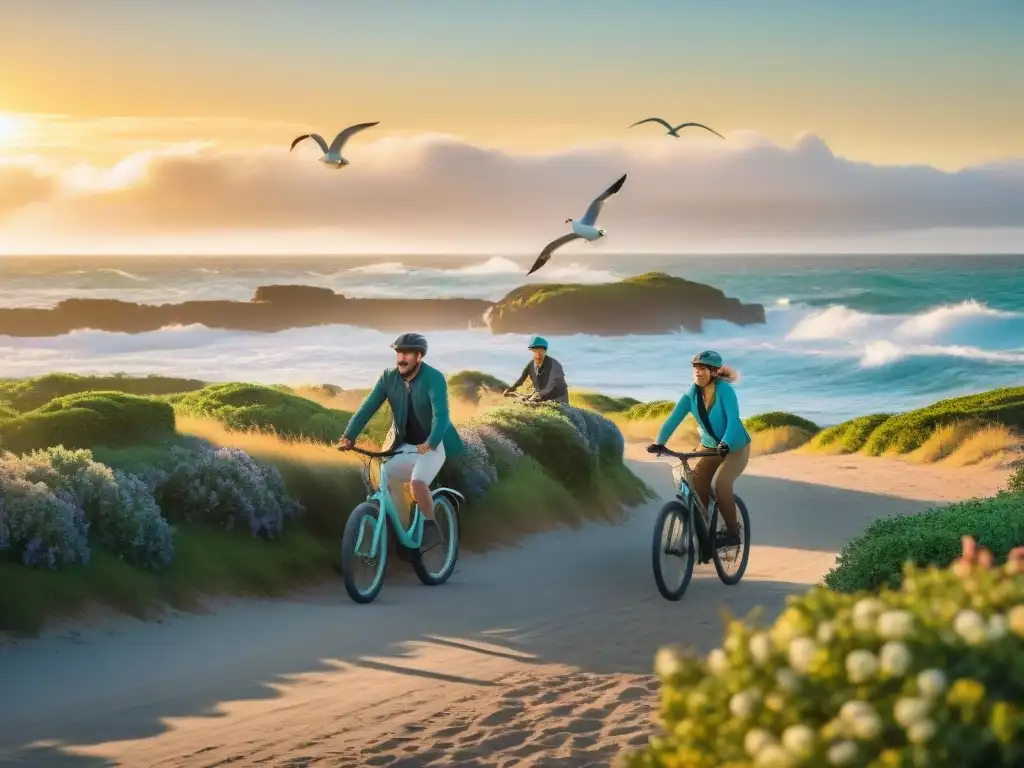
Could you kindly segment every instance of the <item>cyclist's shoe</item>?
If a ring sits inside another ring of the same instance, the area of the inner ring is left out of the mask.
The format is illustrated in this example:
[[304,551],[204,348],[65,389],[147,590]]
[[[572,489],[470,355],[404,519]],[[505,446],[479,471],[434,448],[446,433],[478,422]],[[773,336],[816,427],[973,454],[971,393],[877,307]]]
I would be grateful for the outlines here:
[[716,531],[715,544],[717,550],[741,546],[741,539],[738,532],[732,532],[720,530]]
[[424,519],[420,550],[421,552],[425,552],[436,546],[444,543],[442,534],[435,520],[426,518]]

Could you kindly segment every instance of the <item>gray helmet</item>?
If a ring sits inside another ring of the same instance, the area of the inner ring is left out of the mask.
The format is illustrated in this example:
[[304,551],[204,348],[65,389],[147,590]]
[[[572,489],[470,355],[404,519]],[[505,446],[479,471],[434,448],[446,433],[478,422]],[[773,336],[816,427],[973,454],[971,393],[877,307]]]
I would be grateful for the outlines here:
[[395,340],[391,346],[395,351],[417,351],[425,355],[428,349],[428,344],[426,338],[418,333],[406,333],[401,335]]
[[713,368],[721,368],[724,363],[720,354],[714,351],[708,350],[704,350],[695,355],[691,360],[691,364],[695,365],[699,364]]

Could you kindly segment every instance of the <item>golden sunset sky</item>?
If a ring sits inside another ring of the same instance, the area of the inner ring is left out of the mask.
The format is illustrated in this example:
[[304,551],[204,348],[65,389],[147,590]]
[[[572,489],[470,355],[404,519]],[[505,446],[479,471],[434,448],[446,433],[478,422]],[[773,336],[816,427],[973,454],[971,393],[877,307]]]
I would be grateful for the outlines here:
[[[508,248],[529,248],[624,171],[633,174],[617,205],[622,246],[671,249],[679,219],[707,245],[737,234],[797,238],[813,223],[816,237],[929,229],[1024,228],[1024,203],[1009,201],[1024,185],[1024,3],[1011,0],[840,3],[563,0],[401,0],[197,2],[43,0],[5,3],[0,38],[0,253],[129,250],[281,248],[308,242],[313,250],[493,248],[489,234],[514,227]],[[312,142],[287,153],[292,137],[314,129],[329,139],[348,123],[380,120],[345,149],[352,166],[339,172],[321,167]],[[625,131],[633,121],[653,115],[704,122],[727,136],[726,143],[697,130],[676,141],[651,124]],[[708,195],[696,198],[694,178]]]

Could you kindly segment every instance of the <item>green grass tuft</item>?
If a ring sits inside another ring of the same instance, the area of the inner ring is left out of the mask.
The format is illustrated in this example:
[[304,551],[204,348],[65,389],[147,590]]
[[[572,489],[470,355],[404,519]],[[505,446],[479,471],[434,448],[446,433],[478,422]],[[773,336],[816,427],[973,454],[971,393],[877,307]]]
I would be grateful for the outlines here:
[[794,427],[808,433],[813,434],[819,432],[820,428],[814,422],[791,413],[775,411],[756,415],[744,420],[744,425],[751,434],[781,427]]
[[58,397],[92,391],[118,392],[141,396],[158,396],[201,389],[206,383],[193,379],[161,376],[131,377],[124,374],[116,374],[104,376],[86,376],[64,373],[52,373],[37,377],[24,379],[0,379],[0,401],[7,401],[14,410],[21,412],[33,410]]
[[891,418],[891,414],[880,413],[861,417],[824,429],[813,438],[809,446],[812,449],[845,454],[854,453],[862,449],[870,436],[878,427]]
[[327,408],[309,399],[293,394],[289,388],[236,383],[209,385],[203,389],[170,398],[176,411],[187,416],[211,418],[231,429],[240,430],[252,429],[275,432],[281,436],[293,438],[307,438],[335,443],[341,436],[351,416],[350,412]]
[[175,557],[169,569],[154,571],[135,568],[104,552],[95,552],[90,564],[52,572],[0,561],[0,631],[34,634],[42,629],[47,619],[54,616],[71,616],[99,604],[140,618],[150,617],[163,604],[182,609],[194,609],[203,595],[279,595],[283,590],[327,573],[336,553],[336,542],[317,538],[311,533],[295,527],[275,542],[196,528],[180,528],[174,532]]
[[0,447],[18,454],[59,444],[69,448],[90,448],[97,445],[120,446],[168,437],[174,433],[174,414],[170,405],[159,400],[116,392],[82,392],[57,398],[34,410],[0,422]]

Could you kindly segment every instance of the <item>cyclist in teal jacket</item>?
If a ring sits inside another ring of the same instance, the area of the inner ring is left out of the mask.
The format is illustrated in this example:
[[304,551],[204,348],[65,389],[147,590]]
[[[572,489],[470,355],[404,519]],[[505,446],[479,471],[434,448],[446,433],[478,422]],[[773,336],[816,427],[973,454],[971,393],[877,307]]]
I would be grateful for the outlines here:
[[655,443],[648,448],[648,452],[657,453],[668,442],[687,414],[692,414],[697,422],[702,448],[717,451],[717,455],[699,459],[694,466],[693,487],[706,507],[708,503],[713,482],[718,506],[727,529],[724,535],[719,533],[716,543],[717,547],[740,546],[740,539],[733,485],[748,463],[751,439],[741,420],[737,396],[732,385],[738,378],[736,372],[723,364],[721,354],[706,349],[694,356],[691,361],[694,372],[694,383],[681,397],[660,430]]

